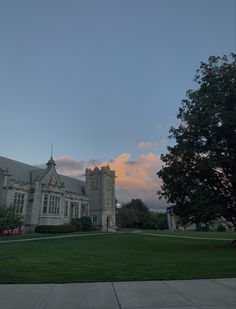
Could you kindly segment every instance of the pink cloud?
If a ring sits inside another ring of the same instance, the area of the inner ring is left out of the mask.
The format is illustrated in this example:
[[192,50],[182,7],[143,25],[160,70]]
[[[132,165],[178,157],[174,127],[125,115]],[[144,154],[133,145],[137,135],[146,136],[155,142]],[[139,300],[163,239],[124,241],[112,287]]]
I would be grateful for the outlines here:
[[146,142],[142,142],[137,145],[138,148],[156,148],[161,147],[166,145],[166,141],[164,140],[162,140],[158,143]]
[[[96,166],[100,167],[109,164],[110,168],[116,172],[116,194],[117,198],[120,202],[124,203],[133,198],[141,198],[145,203],[158,204],[159,201],[156,192],[160,187],[161,183],[156,174],[161,166],[160,156],[152,153],[141,155],[134,159],[130,153],[123,153],[109,161],[105,161],[101,162],[96,160]],[[77,160],[67,157],[61,157],[56,159],[57,169],[59,164],[59,172],[74,177],[82,178],[84,174],[84,170],[86,167],[90,168],[94,168],[94,159],[87,162]]]

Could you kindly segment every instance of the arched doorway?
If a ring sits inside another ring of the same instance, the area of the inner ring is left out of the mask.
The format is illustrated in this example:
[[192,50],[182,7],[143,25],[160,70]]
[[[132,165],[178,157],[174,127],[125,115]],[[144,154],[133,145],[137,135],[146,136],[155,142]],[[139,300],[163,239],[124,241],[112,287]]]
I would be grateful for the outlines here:
[[106,222],[106,228],[108,232],[109,228],[112,224],[112,219],[110,215],[108,217],[107,215]]

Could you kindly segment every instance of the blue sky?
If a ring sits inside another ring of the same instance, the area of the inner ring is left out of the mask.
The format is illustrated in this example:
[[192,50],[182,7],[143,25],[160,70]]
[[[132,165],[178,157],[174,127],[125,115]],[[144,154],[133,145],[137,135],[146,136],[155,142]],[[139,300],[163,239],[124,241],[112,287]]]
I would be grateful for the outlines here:
[[[121,202],[133,197],[143,197],[145,201],[154,207],[160,205],[155,195],[156,189],[160,184],[155,175],[161,164],[159,156],[166,150],[168,132],[171,126],[177,124],[176,115],[181,101],[185,96],[186,90],[195,86],[192,79],[201,61],[206,61],[210,55],[223,55],[235,51],[235,0],[229,0],[109,0],[67,0],[20,0],[0,0],[0,106],[1,110],[0,133],[0,155],[31,164],[39,164],[47,161],[50,155],[50,144],[54,143],[54,156],[58,161],[58,167],[61,172],[79,177],[83,174],[82,170],[94,162],[102,163],[113,162],[113,167],[120,171],[117,189]],[[137,177],[141,182],[136,183]]]

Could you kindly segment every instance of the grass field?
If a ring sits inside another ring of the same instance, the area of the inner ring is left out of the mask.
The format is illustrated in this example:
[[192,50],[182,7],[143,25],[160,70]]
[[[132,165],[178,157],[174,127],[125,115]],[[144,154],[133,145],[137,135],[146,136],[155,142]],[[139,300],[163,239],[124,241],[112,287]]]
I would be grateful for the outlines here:
[[[207,278],[236,277],[236,249],[231,246],[231,241],[225,240],[219,241],[215,240],[187,239],[182,238],[160,237],[138,233],[116,233],[59,239],[53,239],[14,243],[0,243],[0,283],[47,283],[107,281],[150,280]],[[221,238],[224,233],[216,233]],[[235,234],[231,233],[233,239]]]

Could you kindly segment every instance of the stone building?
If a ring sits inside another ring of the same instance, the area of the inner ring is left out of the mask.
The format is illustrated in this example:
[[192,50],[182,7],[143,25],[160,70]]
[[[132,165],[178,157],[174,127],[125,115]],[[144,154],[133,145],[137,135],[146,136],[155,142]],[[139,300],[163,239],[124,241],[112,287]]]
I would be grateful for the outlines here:
[[52,157],[49,160],[45,169],[29,165],[0,156],[0,207],[14,205],[17,213],[22,215],[24,224],[23,228],[25,232],[32,232],[37,225],[54,225],[67,224],[71,222],[72,218],[79,218],[85,216],[90,216],[96,229],[105,231],[110,230],[115,230],[116,225],[115,218],[115,172],[110,170],[109,165],[100,169],[96,167],[92,170],[86,169],[86,182],[70,177],[58,174],[56,170],[56,164]]

